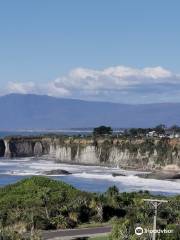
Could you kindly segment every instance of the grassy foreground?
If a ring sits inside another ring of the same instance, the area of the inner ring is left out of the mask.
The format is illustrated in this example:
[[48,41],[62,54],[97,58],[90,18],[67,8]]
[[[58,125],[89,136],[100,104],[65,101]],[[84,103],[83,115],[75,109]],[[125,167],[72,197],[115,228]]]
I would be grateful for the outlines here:
[[[71,186],[63,182],[53,180],[49,178],[36,176],[36,177],[27,178],[15,184],[4,187],[0,189],[0,222],[1,234],[7,237],[2,239],[23,239],[24,233],[29,232],[33,233],[39,230],[61,229],[66,228],[73,228],[93,223],[94,226],[108,222],[113,224],[113,234],[111,239],[121,239],[116,237],[119,233],[119,229],[124,233],[128,232],[130,240],[132,235],[133,237],[135,227],[139,224],[144,227],[151,227],[153,220],[153,209],[143,202],[143,198],[148,198],[152,197],[148,192],[128,193],[120,193],[116,187],[111,187],[103,194],[88,193],[78,190]],[[175,239],[179,239],[180,200],[180,196],[166,198],[169,202],[158,209],[158,216],[157,227],[161,229],[167,228],[170,229],[174,229],[175,236],[179,238],[170,238],[171,240]],[[161,236],[161,240],[166,239]],[[165,198],[161,196],[160,199]]]

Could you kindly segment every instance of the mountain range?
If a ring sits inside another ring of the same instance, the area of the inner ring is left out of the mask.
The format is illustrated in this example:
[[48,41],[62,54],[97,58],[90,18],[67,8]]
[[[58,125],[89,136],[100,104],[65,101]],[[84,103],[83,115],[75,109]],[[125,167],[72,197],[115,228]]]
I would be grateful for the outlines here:
[[58,98],[47,96],[28,94],[11,94],[0,97],[0,130],[19,130],[32,129],[36,130],[40,129],[45,130],[50,129],[54,130],[58,129],[95,127],[101,125],[108,125],[112,127],[126,128],[133,127],[151,127],[162,123],[168,126],[175,124],[180,124],[180,103],[164,103],[142,104],[125,104],[105,102],[86,101],[80,100],[62,98]]

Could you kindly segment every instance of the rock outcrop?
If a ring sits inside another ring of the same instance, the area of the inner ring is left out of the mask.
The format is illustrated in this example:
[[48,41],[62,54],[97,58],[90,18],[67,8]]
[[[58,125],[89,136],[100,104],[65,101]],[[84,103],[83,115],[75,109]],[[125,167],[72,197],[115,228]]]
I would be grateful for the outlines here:
[[3,157],[5,153],[5,144],[3,139],[0,139],[0,157]]
[[48,175],[70,175],[71,173],[70,172],[63,169],[53,169],[55,170],[45,171],[44,170],[43,174]]
[[[176,166],[180,166],[180,139],[172,140],[174,139],[167,139],[129,138],[114,138],[116,137],[98,138],[86,137],[86,138],[55,136],[44,136],[40,137],[13,137],[4,139],[5,151],[5,157],[23,157],[40,156],[47,153],[50,157],[55,157],[57,161],[71,163],[82,164],[110,165],[112,166],[127,167],[142,169],[157,169],[165,166],[174,164]],[[2,154],[4,148],[2,146]]]
[[44,154],[48,154],[49,153],[50,145],[50,141],[47,141],[50,139],[39,137],[9,137],[4,139],[5,145],[5,157],[25,157],[40,156]]

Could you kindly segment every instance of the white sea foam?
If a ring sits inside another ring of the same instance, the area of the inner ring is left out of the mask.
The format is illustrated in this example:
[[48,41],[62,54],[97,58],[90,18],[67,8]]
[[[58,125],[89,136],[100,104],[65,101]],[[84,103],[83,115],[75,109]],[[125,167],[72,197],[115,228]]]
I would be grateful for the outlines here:
[[127,187],[127,188],[137,190],[137,189],[141,190],[140,189],[152,191],[160,191],[164,192],[179,193],[180,195],[180,184],[177,182],[169,181],[165,180],[147,179],[141,178],[137,176],[132,175],[126,176],[118,176],[114,177],[110,174],[102,175],[104,174],[93,174],[84,172],[79,174],[74,174],[74,176],[81,178],[95,179],[98,180],[105,180],[109,181],[113,183],[120,183]]
[[[161,192],[176,193],[180,194],[180,183],[178,180],[173,182],[173,181],[158,180],[152,179],[144,179],[134,175],[138,174],[145,172],[130,171],[124,170],[117,168],[94,166],[74,165],[62,163],[58,163],[49,159],[46,155],[42,158],[30,158],[12,159],[14,160],[6,159],[0,159],[0,171],[1,175],[5,174],[17,176],[45,175],[45,172],[57,169],[63,169],[73,174],[68,176],[68,178],[77,179],[81,182],[86,179],[94,180],[94,184],[98,181],[103,183],[107,181],[113,185],[115,184],[120,187],[122,186],[127,191],[147,190],[152,191]],[[111,173],[116,173],[126,175],[124,176],[119,176],[113,177]],[[54,174],[50,176],[62,176],[61,174],[59,175]]]

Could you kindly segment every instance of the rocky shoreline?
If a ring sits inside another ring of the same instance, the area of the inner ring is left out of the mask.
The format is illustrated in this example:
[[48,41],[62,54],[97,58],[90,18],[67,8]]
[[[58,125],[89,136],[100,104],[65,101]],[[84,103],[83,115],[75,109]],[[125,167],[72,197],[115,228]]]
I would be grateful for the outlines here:
[[[149,171],[153,172],[149,177],[154,174],[159,178],[166,178],[165,174],[154,173],[154,171],[164,170],[164,167],[171,165],[175,166],[174,170],[180,168],[180,139],[177,140],[173,139],[160,139],[132,138],[102,137],[93,138],[93,136],[87,137],[76,137],[47,135],[49,136],[23,137],[7,137],[0,140],[0,156],[10,158],[33,157],[47,155],[59,162],[73,164],[95,165],[117,167],[128,170],[128,169],[135,170]],[[173,178],[179,178],[178,171],[180,170],[177,170],[177,174]]]
[[66,170],[62,169],[52,169],[54,170],[45,171],[44,170],[43,175],[68,175],[72,174],[72,173]]
[[150,173],[140,174],[135,175],[142,178],[151,179],[166,180],[176,180],[180,179],[180,172],[178,171],[162,171],[158,170],[160,171],[155,171]]
[[[179,180],[180,178],[180,171],[170,170],[171,171],[163,170],[160,170],[151,172],[138,173],[134,175],[136,176],[147,179],[167,180]],[[41,174],[46,175],[50,175],[54,176],[63,175],[71,175],[72,173],[66,170],[62,169],[51,169],[53,170],[45,171]],[[127,175],[122,173],[114,172],[112,172],[112,176],[115,177],[123,176],[126,177]],[[141,171],[140,169],[136,169],[136,171]]]

